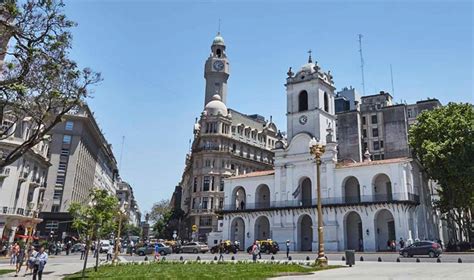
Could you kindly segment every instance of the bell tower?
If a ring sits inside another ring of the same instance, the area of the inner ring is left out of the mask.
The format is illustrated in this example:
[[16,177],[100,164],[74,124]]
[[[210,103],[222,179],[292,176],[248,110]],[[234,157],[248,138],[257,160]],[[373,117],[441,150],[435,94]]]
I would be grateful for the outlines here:
[[308,63],[304,64],[295,75],[290,68],[287,74],[286,88],[287,98],[287,124],[288,142],[297,134],[304,132],[308,133],[314,137],[319,138],[324,144],[326,141],[326,130],[328,127],[335,128],[335,122],[336,118],[334,101],[335,97],[335,89],[331,73],[322,71],[317,62],[313,63],[311,55],[311,51],[309,51]]
[[211,48],[211,52],[205,64],[204,75],[206,81],[206,85],[204,106],[211,101],[212,101],[212,97],[216,94],[220,96],[223,103],[226,104],[227,98],[227,81],[229,77],[229,62],[225,51],[226,47],[223,38],[219,32],[214,39]]

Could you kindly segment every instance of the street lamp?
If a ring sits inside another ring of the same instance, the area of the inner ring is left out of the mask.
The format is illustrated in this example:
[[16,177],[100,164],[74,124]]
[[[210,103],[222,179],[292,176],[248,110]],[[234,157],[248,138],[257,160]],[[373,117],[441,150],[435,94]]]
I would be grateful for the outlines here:
[[115,242],[115,248],[114,257],[112,261],[112,262],[114,265],[117,261],[119,249],[119,245],[121,233],[122,219],[123,216],[126,215],[126,212],[128,208],[128,203],[126,202],[124,202],[120,208],[118,212],[119,216],[119,222],[116,239]]
[[320,177],[320,173],[321,157],[325,151],[325,146],[319,142],[319,138],[318,140],[313,137],[309,142],[309,146],[310,154],[313,155],[316,161],[317,181],[317,209],[318,214],[317,218],[318,222],[318,244],[319,246],[317,262],[319,266],[324,267],[322,266],[327,266],[327,260],[325,257],[324,251],[323,228],[323,223],[321,201],[321,194]]

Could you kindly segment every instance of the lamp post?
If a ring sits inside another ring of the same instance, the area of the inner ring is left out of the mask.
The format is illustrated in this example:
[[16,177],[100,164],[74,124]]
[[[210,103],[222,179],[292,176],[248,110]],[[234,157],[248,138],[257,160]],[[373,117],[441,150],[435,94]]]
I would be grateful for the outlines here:
[[119,221],[116,239],[115,242],[114,257],[112,261],[112,264],[116,264],[118,256],[119,249],[119,245],[121,233],[122,219],[126,214],[126,212],[128,208],[128,203],[126,202],[124,202],[120,208],[118,212],[119,216]]
[[309,148],[311,155],[313,155],[316,161],[317,191],[317,209],[318,217],[317,215],[318,225],[318,244],[319,248],[317,261],[318,265],[322,267],[327,266],[327,260],[325,257],[324,250],[323,227],[323,222],[321,200],[321,196],[320,173],[321,157],[325,151],[325,146],[320,143],[313,137],[309,143]]

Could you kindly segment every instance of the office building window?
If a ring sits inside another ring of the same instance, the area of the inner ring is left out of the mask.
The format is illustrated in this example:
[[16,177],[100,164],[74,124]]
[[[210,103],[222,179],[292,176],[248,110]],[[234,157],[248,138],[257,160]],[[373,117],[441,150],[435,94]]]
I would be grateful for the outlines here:
[[193,198],[192,201],[192,207],[190,208],[195,209],[196,207],[195,202],[196,204],[196,198]]
[[380,148],[384,148],[384,142],[382,141],[380,141]]
[[61,151],[61,155],[68,156],[69,154],[69,149],[65,148],[64,147]]
[[59,222],[57,221],[46,221],[45,228],[47,230],[57,230],[59,227]]
[[52,212],[59,212],[60,210],[60,205],[53,205],[51,211]]
[[206,217],[200,217],[199,225],[202,226],[212,226],[212,217],[208,216]]
[[377,119],[377,115],[372,115],[371,118],[371,123],[373,124],[377,124],[378,120]]
[[224,191],[224,181],[222,178],[220,181],[220,187],[219,191]]
[[215,178],[213,175],[211,178],[211,191],[214,191],[214,184]]
[[193,186],[193,192],[197,192],[198,178],[196,177],[194,177]]
[[208,176],[204,176],[203,181],[203,191],[209,191],[210,183],[210,177]]
[[365,152],[367,150],[368,146],[367,142],[363,142],[363,152]]
[[74,122],[72,121],[67,121],[65,125],[65,130],[67,130],[72,131],[74,126]]
[[364,117],[366,116],[362,117],[362,124],[365,125],[366,123],[366,117]]
[[372,131],[372,136],[374,137],[378,137],[378,128],[373,128]]
[[223,207],[223,198],[219,198],[219,206],[218,204],[219,209],[222,209]]
[[375,141],[374,140],[373,145],[374,150],[379,150],[379,142],[377,141]]
[[203,197],[202,201],[202,205],[201,209],[208,209],[208,197]]
[[364,138],[367,137],[367,130],[365,129],[363,129],[363,133],[362,133]]
[[61,190],[54,190],[53,199],[54,200],[60,200],[62,197],[63,191]]
[[63,138],[63,144],[70,144],[71,142],[71,135],[64,135]]
[[205,167],[211,167],[211,160],[205,160]]
[[214,199],[212,196],[210,199],[210,204],[209,207],[210,205],[209,209],[214,209]]

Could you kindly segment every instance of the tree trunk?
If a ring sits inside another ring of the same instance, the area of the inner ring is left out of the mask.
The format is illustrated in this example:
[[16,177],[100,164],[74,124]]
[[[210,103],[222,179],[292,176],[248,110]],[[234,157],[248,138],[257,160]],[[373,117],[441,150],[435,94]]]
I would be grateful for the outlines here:
[[90,240],[88,237],[86,240],[85,255],[83,267],[82,273],[82,277],[84,280],[85,276],[85,272],[88,258],[88,254],[90,249]]

